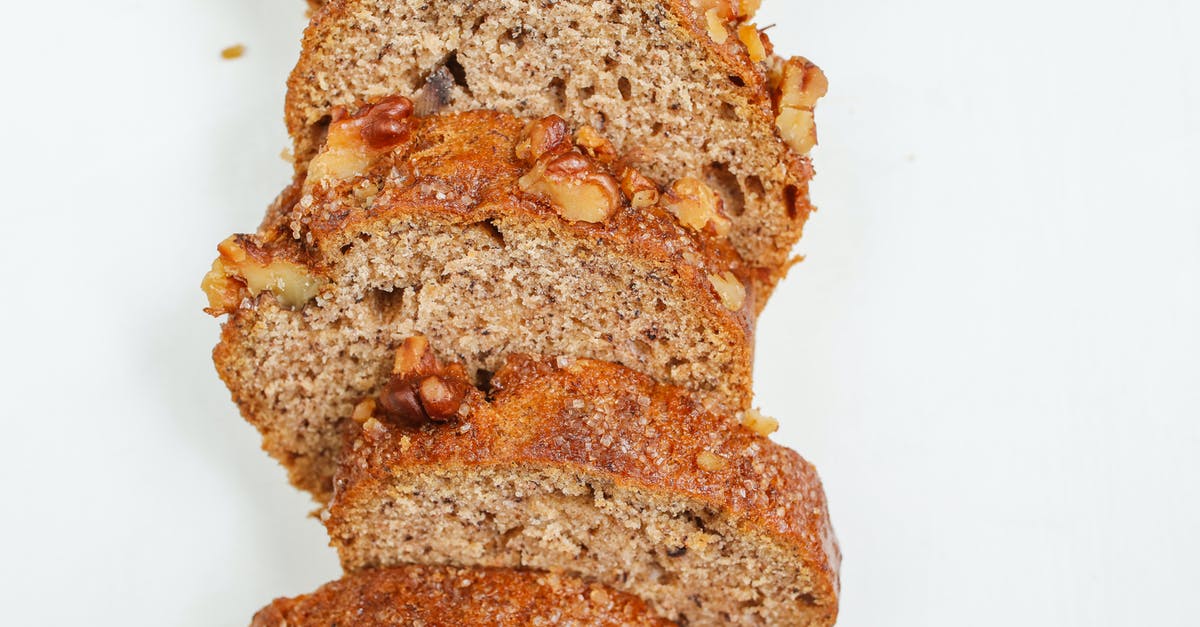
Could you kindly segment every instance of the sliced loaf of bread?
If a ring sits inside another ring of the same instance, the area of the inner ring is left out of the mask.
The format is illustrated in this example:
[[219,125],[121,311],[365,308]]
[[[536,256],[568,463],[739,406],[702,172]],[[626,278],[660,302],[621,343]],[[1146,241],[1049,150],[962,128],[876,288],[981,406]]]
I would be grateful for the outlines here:
[[[799,455],[764,438],[769,421],[752,412],[741,415],[744,424],[704,411],[688,394],[617,365],[589,360],[549,360],[515,356],[494,376],[489,392],[440,393],[454,387],[454,367],[421,369],[421,350],[406,350],[397,358],[398,374],[378,401],[365,401],[347,423],[346,446],[332,502],[322,516],[347,571],[411,563],[548,570],[575,575],[642,597],[659,615],[686,625],[832,625],[837,615],[839,553],[818,474]],[[454,399],[440,408],[434,400]]]
[[408,335],[423,333],[438,353],[464,364],[473,383],[484,383],[509,352],[587,357],[620,363],[691,391],[709,405],[737,412],[751,403],[752,331],[760,299],[761,274],[747,268],[720,235],[727,223],[718,198],[701,182],[687,178],[662,191],[616,160],[611,145],[588,127],[572,133],[560,118],[526,121],[493,111],[414,117],[410,101],[395,97],[332,124],[325,148],[311,163],[308,174],[279,199],[259,233],[229,238],[204,283],[213,315],[229,315],[213,357],[246,418],[264,433],[266,449],[291,469],[294,483],[325,498],[339,441],[329,425],[349,414],[357,402],[378,392],[389,371],[392,353]]
[[766,35],[749,22],[760,0],[482,0],[475,2],[431,2],[427,0],[332,0],[319,12],[305,34],[301,57],[289,81],[286,116],[301,171],[318,151],[326,126],[340,107],[352,109],[394,94],[413,95],[421,113],[489,109],[536,118],[556,113],[576,125],[590,125],[610,136],[624,160],[662,184],[685,174],[703,180],[723,195],[733,221],[732,242],[749,262],[770,269],[772,281],[782,275],[811,208],[807,189],[813,172],[807,154],[817,140],[812,110],[828,86],[822,72],[805,59],[779,59]]
[[670,623],[657,617],[637,598],[564,575],[496,569],[464,569],[411,565],[397,568],[362,571],[329,583],[312,593],[298,597],[278,599],[255,615],[251,627],[397,627],[401,626],[426,627],[527,627],[536,626],[593,627],[668,627]]

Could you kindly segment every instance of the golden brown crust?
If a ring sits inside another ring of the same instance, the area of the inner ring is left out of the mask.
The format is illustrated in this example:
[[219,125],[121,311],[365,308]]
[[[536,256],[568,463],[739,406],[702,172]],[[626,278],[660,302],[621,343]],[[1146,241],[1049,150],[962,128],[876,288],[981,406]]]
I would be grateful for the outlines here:
[[[615,251],[649,261],[670,264],[682,275],[689,276],[696,289],[719,297],[708,278],[730,272],[749,290],[744,305],[736,309],[738,322],[749,334],[770,290],[768,270],[747,266],[725,239],[709,230],[698,232],[683,225],[661,205],[635,208],[622,196],[620,208],[602,222],[567,221],[548,199],[522,189],[519,181],[531,168],[515,155],[529,121],[489,110],[413,118],[409,136],[387,151],[374,157],[365,171],[353,177],[314,183],[302,177],[283,191],[269,209],[258,234],[234,236],[264,264],[277,258],[307,265],[317,277],[327,273],[329,259],[359,232],[382,232],[390,221],[419,217],[449,224],[470,225],[506,217],[544,223],[583,239],[594,240]],[[618,162],[601,166],[613,177],[623,176],[626,166]],[[364,189],[370,189],[371,197],[365,204],[354,199]],[[211,312],[215,315],[233,312],[232,308]]]
[[[693,232],[661,206],[634,209],[624,197],[618,210],[600,223],[566,220],[550,200],[521,188],[520,180],[532,167],[517,157],[517,149],[531,121],[488,110],[414,118],[405,139],[374,159],[363,174],[344,179],[305,183],[307,192],[296,199],[286,220],[295,239],[282,237],[282,228],[267,235],[268,243],[296,258],[295,248],[301,241],[312,259],[330,258],[358,232],[380,231],[388,222],[418,216],[447,223],[467,225],[508,217],[540,222],[636,258],[673,265],[680,273],[692,275],[698,291],[712,291],[706,277],[730,271],[752,291],[738,315],[747,332],[764,304],[766,271],[747,266],[724,238],[705,232]],[[355,203],[355,194],[366,187],[373,195],[368,203]],[[618,178],[625,166],[596,164]],[[285,217],[266,223],[283,227]]]
[[360,505],[386,492],[394,476],[408,470],[427,468],[555,468],[663,495],[668,499],[693,499],[732,518],[743,532],[762,535],[793,549],[797,560],[813,575],[814,602],[836,614],[840,553],[828,514],[824,493],[815,469],[796,453],[726,418],[705,412],[684,392],[623,367],[593,360],[546,360],[514,355],[495,376],[490,400],[473,396],[463,425],[407,430],[372,421],[358,433],[352,428],[345,458],[341,463],[327,522],[336,547],[340,529],[350,528]]
[[[566,220],[549,200],[522,189],[519,182],[531,167],[517,157],[517,147],[531,121],[496,112],[476,111],[414,118],[406,138],[373,158],[365,171],[352,177],[315,183],[302,179],[287,188],[270,208],[258,234],[234,236],[264,264],[279,258],[307,266],[315,277],[327,276],[330,260],[359,233],[384,233],[391,221],[418,218],[465,226],[508,217],[539,223],[582,239],[597,241],[616,254],[668,265],[699,293],[712,294],[713,312],[719,317],[732,317],[749,339],[770,288],[768,271],[747,266],[724,238],[709,231],[697,232],[686,227],[662,206],[634,208],[627,197],[610,218],[596,223]],[[711,278],[731,273],[748,293],[732,310],[715,305],[722,299]],[[626,169],[620,162],[601,166],[616,178]],[[361,189],[372,190],[367,202],[355,201]],[[212,308],[212,314],[236,313],[236,305],[224,309]],[[230,302],[241,302],[257,294],[243,293]]]
[[[334,318],[346,300],[330,295],[361,292],[355,268],[343,266],[346,246],[359,246],[363,238],[386,243],[396,222],[451,231],[485,225],[518,223],[559,243],[565,254],[588,260],[599,254],[622,266],[645,268],[657,286],[671,282],[670,295],[681,303],[679,313],[712,336],[720,365],[698,373],[661,366],[651,373],[675,383],[693,383],[706,398],[734,411],[750,405],[754,322],[762,301],[763,273],[747,267],[711,226],[701,231],[686,226],[660,206],[634,208],[626,197],[608,219],[594,223],[565,219],[549,200],[521,189],[520,180],[532,166],[516,154],[531,122],[496,112],[481,111],[411,118],[388,148],[371,154],[360,170],[349,175],[299,180],[281,194],[257,235],[235,238],[261,277],[258,283],[237,275],[237,264],[222,263],[217,281],[208,281],[213,315],[230,314],[213,359],[247,420],[263,431],[265,448],[287,467],[294,482],[325,500],[334,454],[318,434],[330,419],[309,414],[303,419],[291,416],[276,390],[289,386],[289,396],[308,395],[308,385],[321,374],[311,369],[281,373],[283,380],[264,381],[260,366],[277,354],[260,339],[275,332],[264,319],[274,314],[276,296],[284,308],[296,309],[296,328],[286,333],[331,333],[311,330],[306,320]],[[649,327],[639,341],[671,355],[685,355],[689,344],[671,345],[671,336]],[[287,289],[294,283],[322,289],[310,304],[297,307],[283,297],[312,291]],[[617,349],[592,347],[577,356],[598,357],[635,365]],[[615,178],[625,166],[597,157],[593,165]],[[495,352],[495,361],[511,350],[560,354],[567,349],[517,348]],[[305,268],[309,276],[295,280],[297,266]],[[659,311],[644,317],[657,320],[668,314]],[[588,253],[570,252],[586,243]],[[418,326],[420,332],[433,334],[437,330]],[[292,432],[302,429],[315,432],[301,436]],[[280,289],[279,276],[291,281]],[[346,390],[351,396],[368,390]],[[449,350],[444,339],[439,350]]]
[[667,627],[670,623],[654,616],[640,599],[594,584],[589,584],[565,575],[497,569],[462,569],[426,566],[405,566],[351,574],[300,597],[278,599],[255,615],[251,627],[328,627],[332,625],[367,627],[392,627],[400,625],[510,627],[545,624],[577,626],[619,627],[625,625]]

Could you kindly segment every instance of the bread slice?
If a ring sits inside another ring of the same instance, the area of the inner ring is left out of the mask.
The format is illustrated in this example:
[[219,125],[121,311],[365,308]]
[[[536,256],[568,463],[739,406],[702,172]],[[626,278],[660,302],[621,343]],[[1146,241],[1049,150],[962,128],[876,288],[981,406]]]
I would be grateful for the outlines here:
[[749,22],[760,0],[559,0],[552,2],[501,0],[439,3],[426,0],[337,0],[328,2],[305,33],[301,57],[289,81],[286,116],[301,171],[320,146],[324,126],[339,107],[354,108],[394,94],[412,96],[425,111],[491,109],[531,118],[557,114],[576,125],[588,124],[609,135],[626,161],[662,184],[684,175],[700,178],[723,195],[733,219],[732,241],[744,258],[781,276],[811,208],[807,189],[813,170],[806,154],[816,141],[813,108],[828,86],[820,70],[802,58],[784,60],[774,55],[769,39]]
[[437,353],[464,363],[474,383],[484,383],[509,352],[588,357],[621,363],[692,391],[708,404],[736,411],[749,405],[751,396],[752,337],[760,280],[716,233],[723,218],[713,195],[695,180],[661,194],[634,171],[619,167],[602,138],[584,128],[575,142],[562,120],[527,121],[490,111],[415,118],[406,99],[393,99],[333,124],[327,148],[312,163],[311,174],[280,197],[260,233],[227,239],[205,283],[213,315],[229,315],[214,355],[215,364],[247,419],[263,432],[266,449],[290,468],[296,484],[325,498],[339,441],[329,425],[347,416],[359,400],[377,393],[401,340],[417,332],[426,335]]
[[[689,625],[833,625],[837,613],[839,554],[818,475],[799,455],[722,416],[704,412],[686,393],[620,366],[588,360],[547,360],[516,356],[493,378],[490,398],[470,392],[456,412],[444,407],[435,419],[419,420],[403,406],[403,385],[391,385],[379,403],[365,402],[354,415],[362,428],[350,428],[334,499],[322,517],[347,571],[409,563],[561,571],[640,596],[663,617]],[[397,379],[409,386],[426,375]],[[746,421],[757,428],[764,422],[751,414]],[[454,380],[444,372],[439,381]]]
[[329,627],[334,625],[350,627],[445,626],[524,627],[535,625],[579,627],[668,627],[670,623],[657,617],[637,598],[564,575],[495,569],[461,569],[411,565],[397,568],[363,571],[327,584],[311,594],[276,600],[255,615],[251,627]]

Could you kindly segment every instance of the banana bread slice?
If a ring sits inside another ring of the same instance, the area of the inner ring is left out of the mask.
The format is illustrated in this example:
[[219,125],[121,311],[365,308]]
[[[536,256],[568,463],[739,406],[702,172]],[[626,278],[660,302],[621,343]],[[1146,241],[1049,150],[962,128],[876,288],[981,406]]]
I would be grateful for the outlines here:
[[213,359],[246,418],[263,432],[266,449],[290,468],[296,484],[326,498],[339,440],[329,425],[348,415],[360,399],[375,394],[387,375],[393,351],[409,334],[424,333],[439,354],[464,363],[473,383],[484,383],[508,352],[588,357],[621,363],[692,391],[707,403],[736,411],[748,406],[751,398],[752,335],[761,282],[719,235],[725,220],[718,198],[699,181],[683,179],[664,192],[615,160],[610,144],[586,127],[573,135],[560,118],[530,122],[491,111],[416,117],[408,100],[393,98],[332,124],[325,150],[312,161],[309,173],[276,203],[260,233],[227,239],[205,283],[212,315],[229,315]]
[[[550,360],[515,356],[494,376],[488,397],[474,391],[439,409],[405,401],[434,380],[433,388],[453,388],[453,368],[398,376],[378,402],[364,401],[347,424],[346,448],[332,502],[322,516],[347,571],[409,563],[560,571],[640,596],[663,617],[689,625],[832,625],[837,615],[840,557],[818,475],[800,456],[730,419],[705,412],[684,392],[617,365],[589,360]],[[396,359],[403,373],[412,373],[419,350]]]
[[339,107],[354,108],[393,94],[415,94],[422,111],[492,109],[530,118],[558,114],[576,125],[590,125],[609,135],[626,161],[662,184],[682,175],[699,178],[723,195],[733,219],[732,241],[743,257],[781,277],[810,210],[808,186],[813,171],[807,153],[817,141],[812,111],[828,85],[821,71],[806,60],[777,58],[768,37],[749,22],[761,0],[598,0],[434,2],[427,0],[337,0],[328,2],[305,33],[301,57],[289,81],[286,116],[301,171],[321,144],[324,126]]
[[364,627],[433,626],[525,627],[536,625],[559,625],[571,627],[668,627],[670,623],[657,617],[637,598],[565,575],[497,569],[468,569],[410,565],[389,569],[370,570],[348,575],[301,597],[278,599],[255,615],[250,627],[329,627],[334,625]]

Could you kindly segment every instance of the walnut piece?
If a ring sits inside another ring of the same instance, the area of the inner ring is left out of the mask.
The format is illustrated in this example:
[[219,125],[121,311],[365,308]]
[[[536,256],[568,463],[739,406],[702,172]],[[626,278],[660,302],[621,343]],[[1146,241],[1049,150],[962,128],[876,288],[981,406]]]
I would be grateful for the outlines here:
[[430,348],[427,339],[422,336],[415,336],[407,339],[398,350],[394,362],[392,377],[384,387],[376,405],[386,420],[401,427],[417,428],[429,423],[446,423],[456,418],[472,386],[461,364],[442,365]]
[[556,115],[552,115],[530,123],[527,127],[524,136],[518,143],[515,149],[515,154],[519,159],[530,162],[549,154],[555,154],[571,149],[569,126],[564,119]]
[[766,59],[767,55],[766,48],[763,42],[762,37],[756,25],[752,24],[743,24],[738,27],[737,32],[738,38],[745,46],[752,62],[758,63]]
[[621,186],[622,191],[629,199],[632,207],[639,209],[650,207],[658,204],[660,197],[659,189],[655,183],[635,169],[627,167],[622,171]]
[[575,143],[589,155],[598,159],[607,164],[613,163],[617,157],[616,149],[611,142],[592,127],[585,125],[578,130],[576,134]]
[[746,428],[755,433],[764,437],[771,435],[779,430],[779,421],[771,417],[765,416],[755,409],[751,408],[744,412],[742,423]]
[[359,424],[363,424],[374,416],[377,405],[375,399],[366,399],[359,403],[355,408],[352,415],[352,419]]
[[703,231],[710,226],[717,235],[723,237],[729,233],[732,223],[723,211],[723,200],[706,184],[696,178],[686,177],[674,183],[663,200],[663,206],[674,215],[684,225],[696,231]]
[[409,139],[415,124],[413,117],[414,105],[408,98],[394,96],[362,109],[355,116],[338,118],[330,124],[325,143],[320,152],[310,163],[305,184],[306,189],[319,183],[348,180],[360,175],[383,154]]
[[248,250],[249,240],[238,236],[230,236],[218,246],[219,255],[201,286],[209,300],[209,312],[215,315],[236,311],[247,294],[253,297],[269,290],[283,306],[295,309],[301,308],[316,297],[324,283],[304,265],[283,259],[274,259],[264,252],[256,249]]
[[692,4],[700,12],[706,14],[711,10],[723,20],[739,22],[752,19],[761,5],[761,0],[692,0]]
[[614,214],[623,200],[617,181],[591,158],[573,150],[558,155],[548,154],[537,160],[532,169],[517,182],[521,190],[547,200],[562,217],[568,220],[596,223],[606,220]]
[[717,454],[707,451],[702,451],[696,458],[697,465],[703,470],[711,472],[715,472],[723,470],[727,468],[729,464],[729,460]]
[[708,279],[716,291],[722,303],[728,310],[736,312],[741,310],[745,302],[746,296],[746,289],[736,276],[731,271],[726,271],[718,275],[709,275]]
[[725,27],[725,23],[728,18],[723,18],[717,8],[713,8],[705,11],[705,17],[707,29],[710,37],[716,44],[725,44],[729,37],[728,31]]
[[776,124],[784,140],[798,153],[806,154],[818,143],[813,112],[818,100],[826,94],[828,89],[828,81],[822,71],[815,65],[802,58],[791,58],[772,72],[772,81],[776,86],[778,113]]

